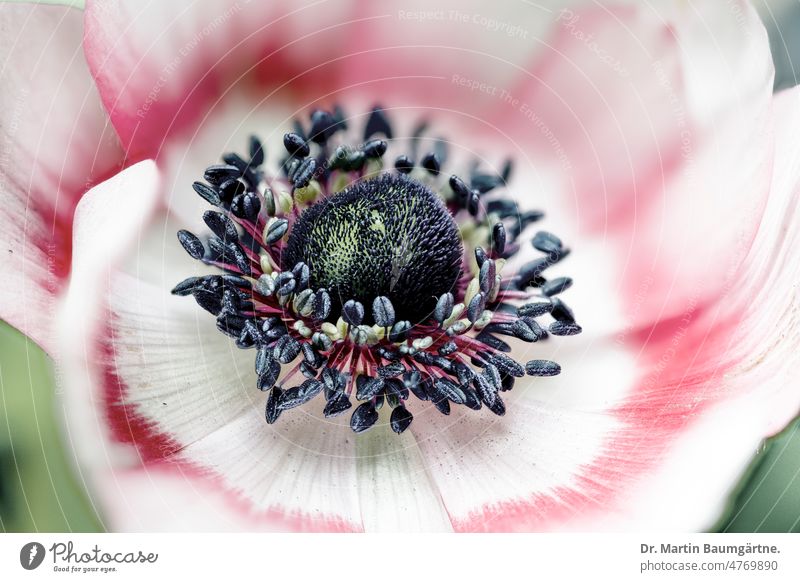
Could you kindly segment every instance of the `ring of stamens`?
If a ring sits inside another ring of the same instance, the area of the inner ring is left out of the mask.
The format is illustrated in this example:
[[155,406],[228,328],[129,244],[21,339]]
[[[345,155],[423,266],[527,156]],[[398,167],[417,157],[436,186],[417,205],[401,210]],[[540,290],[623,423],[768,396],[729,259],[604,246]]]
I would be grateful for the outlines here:
[[[557,296],[572,285],[570,277],[547,279],[544,271],[570,254],[557,236],[539,230],[530,242],[541,255],[510,274],[505,262],[518,251],[523,230],[543,217],[539,211],[520,212],[513,200],[498,194],[512,173],[509,162],[498,175],[473,169],[468,181],[441,173],[448,154],[443,140],[436,141],[433,150],[419,157],[415,151],[396,157],[393,170],[382,167],[393,129],[384,111],[376,107],[368,118],[360,146],[346,143],[347,124],[341,110],[313,112],[308,128],[298,122],[294,132],[285,134],[281,174],[272,176],[263,169],[265,154],[261,141],[252,136],[247,160],[234,152],[223,155],[223,164],[210,166],[193,190],[218,210],[207,210],[203,218],[212,234],[201,239],[185,229],[178,232],[178,240],[191,257],[219,268],[222,274],[188,278],[173,288],[173,295],[192,295],[200,306],[217,317],[217,327],[243,349],[254,349],[258,388],[266,393],[266,422],[275,423],[282,413],[322,395],[326,418],[344,414],[358,402],[350,417],[350,428],[361,433],[376,424],[382,405],[391,407],[390,426],[398,434],[407,429],[414,417],[405,405],[412,395],[448,415],[453,404],[478,410],[485,406],[499,416],[506,412],[502,396],[521,376],[552,376],[561,372],[557,362],[533,359],[523,365],[507,355],[511,348],[502,335],[526,342],[544,341],[551,335],[573,335],[581,331],[572,312]],[[421,138],[427,126],[422,123],[413,137]]]

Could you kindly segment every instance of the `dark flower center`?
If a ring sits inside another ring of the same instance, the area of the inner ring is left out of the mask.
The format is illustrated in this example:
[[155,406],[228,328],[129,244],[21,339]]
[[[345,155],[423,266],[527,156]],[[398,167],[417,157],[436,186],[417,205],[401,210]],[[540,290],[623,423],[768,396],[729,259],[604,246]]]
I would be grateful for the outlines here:
[[[278,151],[277,173],[264,166],[267,154],[259,139],[251,136],[248,155],[227,152],[191,187],[213,207],[202,215],[211,234],[178,231],[178,241],[192,258],[220,269],[222,273],[191,277],[175,285],[173,295],[192,295],[199,306],[216,317],[216,327],[242,349],[253,349],[257,388],[266,393],[265,418],[270,425],[294,408],[324,398],[323,416],[330,418],[349,413],[351,429],[359,434],[376,425],[385,406],[392,431],[403,433],[415,418],[407,403],[415,399],[417,407],[431,406],[446,416],[453,405],[505,415],[503,396],[522,376],[546,377],[561,373],[558,363],[537,358],[522,364],[513,357],[511,341],[533,343],[582,332],[571,309],[558,297],[573,285],[570,277],[550,278],[549,268],[562,262],[571,252],[554,233],[539,231],[530,239],[525,230],[544,216],[540,211],[521,211],[505,191],[513,168],[508,160],[499,172],[484,170],[476,160],[463,178],[445,171],[447,141],[439,137],[425,153],[427,122],[413,129],[414,143],[394,158],[393,168],[384,162],[394,133],[386,113],[378,106],[371,111],[360,138],[340,107],[312,112],[309,125],[296,120],[294,131],[283,136],[283,149]],[[539,254],[513,269],[508,263],[528,242]]]
[[358,182],[325,201],[306,209],[294,224],[282,257],[284,268],[291,268],[301,261],[309,266],[312,288],[327,288],[334,302],[340,306],[352,298],[369,306],[379,296],[389,297],[399,318],[418,323],[430,315],[439,296],[454,289],[460,276],[463,252],[457,225],[439,197],[422,184],[401,175],[384,174],[380,177]]

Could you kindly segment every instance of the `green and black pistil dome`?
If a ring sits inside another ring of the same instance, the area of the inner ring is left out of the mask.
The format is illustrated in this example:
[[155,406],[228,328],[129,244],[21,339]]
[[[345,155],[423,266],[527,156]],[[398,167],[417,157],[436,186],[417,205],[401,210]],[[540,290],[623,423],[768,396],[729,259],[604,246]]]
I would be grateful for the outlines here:
[[[310,268],[310,283],[313,288],[326,288],[337,307],[352,299],[369,306],[380,296],[387,297],[393,304],[397,317],[417,323],[430,316],[439,296],[455,289],[461,274],[463,250],[457,225],[441,199],[427,187],[402,175],[383,174],[379,177],[357,182],[339,193],[312,206],[303,212],[294,224],[282,257],[283,268],[303,262]],[[375,323],[370,316],[368,323]]]

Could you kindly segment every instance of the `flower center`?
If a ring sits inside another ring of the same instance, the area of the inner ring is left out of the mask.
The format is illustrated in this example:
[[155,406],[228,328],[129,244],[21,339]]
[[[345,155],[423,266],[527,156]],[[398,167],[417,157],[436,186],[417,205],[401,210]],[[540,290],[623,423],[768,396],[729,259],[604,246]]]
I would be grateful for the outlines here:
[[339,307],[351,299],[370,306],[378,296],[389,297],[399,318],[417,323],[430,315],[439,296],[453,290],[460,276],[463,251],[456,223],[439,198],[428,188],[418,182],[401,175],[386,174],[380,177],[358,182],[324,202],[307,208],[294,224],[282,257],[283,266],[290,269],[300,261],[309,266],[312,289],[326,288]]
[[[523,376],[546,377],[561,373],[558,363],[537,358],[523,364],[512,357],[511,341],[533,343],[581,332],[571,309],[558,297],[573,285],[570,277],[549,278],[549,271],[571,253],[558,237],[544,230],[529,238],[525,231],[544,216],[539,211],[520,212],[515,201],[504,193],[513,167],[508,160],[499,172],[483,170],[474,162],[465,177],[443,172],[447,158],[446,140],[425,138],[427,122],[416,126],[410,151],[397,151],[392,168],[383,159],[393,145],[393,125],[378,106],[370,114],[360,137],[354,135],[342,110],[312,112],[309,126],[297,121],[294,132],[285,134],[276,172],[265,167],[266,151],[256,136],[250,139],[249,156],[228,152],[191,187],[214,208],[202,216],[211,233],[199,236],[181,229],[177,239],[191,257],[222,270],[222,274],[191,277],[177,284],[172,294],[193,296],[198,305],[216,318],[216,327],[242,349],[253,349],[257,388],[266,393],[265,418],[270,425],[300,405],[319,401],[326,419],[349,413],[351,429],[360,434],[378,423],[381,412],[393,431],[403,433],[415,418],[409,407],[431,406],[448,415],[452,405],[504,415],[503,395]],[[537,254],[514,270],[508,260],[530,244]],[[419,152],[426,142],[433,151]]]

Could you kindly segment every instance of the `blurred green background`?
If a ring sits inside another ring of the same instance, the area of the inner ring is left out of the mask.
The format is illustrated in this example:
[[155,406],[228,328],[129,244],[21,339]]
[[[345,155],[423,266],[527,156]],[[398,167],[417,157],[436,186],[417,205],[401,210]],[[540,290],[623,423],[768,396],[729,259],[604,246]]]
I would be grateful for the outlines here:
[[[64,445],[56,412],[51,362],[36,345],[15,330],[0,321],[0,530],[10,532],[46,531],[71,532],[98,531],[103,529],[102,521],[84,493],[68,450]],[[788,427],[779,435],[765,443],[754,459],[746,476],[731,499],[729,509],[715,529],[719,531],[744,532],[800,532],[800,419]],[[800,62],[800,0],[755,1],[769,31],[776,68],[776,89],[797,85],[798,69],[792,64]],[[81,5],[81,0],[60,2]]]
[[97,531],[103,528],[76,478],[69,452],[63,441],[59,420],[56,416],[53,372],[50,360],[37,345],[7,324],[0,322],[0,527],[5,531]]

